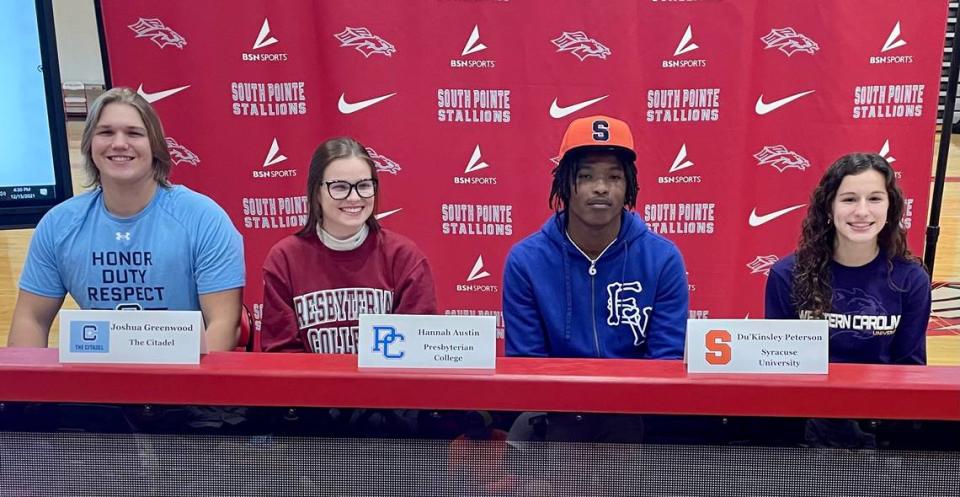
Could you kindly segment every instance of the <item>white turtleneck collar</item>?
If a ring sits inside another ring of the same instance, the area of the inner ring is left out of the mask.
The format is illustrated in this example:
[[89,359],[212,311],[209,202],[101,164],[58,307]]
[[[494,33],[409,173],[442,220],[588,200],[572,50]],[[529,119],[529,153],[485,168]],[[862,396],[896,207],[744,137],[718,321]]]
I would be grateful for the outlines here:
[[350,236],[345,239],[339,239],[326,232],[319,224],[317,227],[317,234],[322,243],[328,248],[335,251],[349,251],[358,248],[366,239],[369,233],[369,228],[365,223],[360,230],[355,234]]

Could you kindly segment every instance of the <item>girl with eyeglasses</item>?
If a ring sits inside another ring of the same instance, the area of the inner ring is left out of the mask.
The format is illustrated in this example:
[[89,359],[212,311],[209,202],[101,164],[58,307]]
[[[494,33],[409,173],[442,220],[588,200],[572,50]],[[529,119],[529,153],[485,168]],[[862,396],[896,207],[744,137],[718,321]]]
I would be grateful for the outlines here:
[[408,314],[436,314],[437,307],[432,274],[426,257],[409,239],[379,226],[374,215],[377,209],[378,178],[375,164],[364,147],[352,138],[329,139],[317,148],[310,163],[307,186],[309,206],[307,223],[302,230],[279,241],[267,255],[263,268],[264,288],[261,346],[262,351],[332,353],[357,353],[358,315],[387,313]]

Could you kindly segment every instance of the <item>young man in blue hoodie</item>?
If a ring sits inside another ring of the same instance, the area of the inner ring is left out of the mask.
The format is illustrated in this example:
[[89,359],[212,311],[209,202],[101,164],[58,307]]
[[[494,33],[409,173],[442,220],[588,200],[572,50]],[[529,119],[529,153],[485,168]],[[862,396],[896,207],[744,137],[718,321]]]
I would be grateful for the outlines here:
[[506,352],[507,356],[682,359],[689,300],[686,273],[681,255],[674,243],[649,230],[641,216],[634,211],[638,191],[633,137],[626,122],[606,116],[594,116],[572,121],[565,133],[560,150],[560,162],[553,172],[550,206],[557,212],[536,232],[512,247],[504,271],[503,313],[505,322]]

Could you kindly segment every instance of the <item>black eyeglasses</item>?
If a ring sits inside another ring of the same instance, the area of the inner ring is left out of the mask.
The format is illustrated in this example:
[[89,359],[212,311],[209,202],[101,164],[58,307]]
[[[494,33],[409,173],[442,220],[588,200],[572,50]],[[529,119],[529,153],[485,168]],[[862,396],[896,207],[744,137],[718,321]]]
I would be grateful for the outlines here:
[[332,180],[323,182],[327,188],[328,193],[333,200],[343,200],[350,196],[351,191],[355,190],[360,198],[370,198],[374,196],[377,190],[377,180],[372,178],[360,180],[354,183],[341,180]]

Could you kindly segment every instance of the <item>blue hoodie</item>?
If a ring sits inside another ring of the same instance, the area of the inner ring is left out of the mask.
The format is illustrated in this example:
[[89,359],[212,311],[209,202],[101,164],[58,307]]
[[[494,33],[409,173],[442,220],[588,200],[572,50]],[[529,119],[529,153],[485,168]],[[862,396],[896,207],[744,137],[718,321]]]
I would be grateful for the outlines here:
[[686,274],[681,254],[672,242],[649,230],[642,218],[634,212],[624,211],[620,231],[616,240],[596,262],[594,277],[589,274],[590,262],[571,242],[565,234],[566,215],[561,212],[551,217],[540,230],[516,244],[509,253],[504,270],[503,310],[505,325],[506,351],[507,356],[631,358],[666,359],[682,358],[689,302]]

